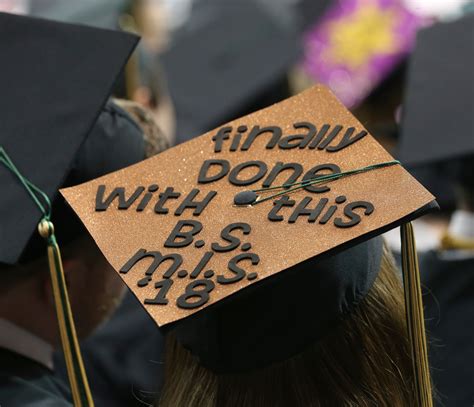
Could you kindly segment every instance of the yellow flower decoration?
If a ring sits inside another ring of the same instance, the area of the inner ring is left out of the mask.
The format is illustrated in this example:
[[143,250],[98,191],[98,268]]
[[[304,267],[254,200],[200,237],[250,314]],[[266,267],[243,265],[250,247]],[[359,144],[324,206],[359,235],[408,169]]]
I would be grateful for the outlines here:
[[353,70],[365,65],[376,55],[385,54],[390,54],[397,50],[397,42],[394,33],[394,29],[398,21],[396,10],[392,9],[383,10],[377,4],[372,1],[369,2],[361,0],[353,14],[341,20],[328,24],[328,28],[330,41],[330,45],[325,53],[324,58],[334,63],[343,65]]

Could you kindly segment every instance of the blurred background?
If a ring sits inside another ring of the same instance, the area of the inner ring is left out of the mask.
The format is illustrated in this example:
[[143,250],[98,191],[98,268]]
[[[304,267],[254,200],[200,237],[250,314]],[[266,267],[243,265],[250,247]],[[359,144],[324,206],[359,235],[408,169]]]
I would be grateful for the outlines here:
[[[316,83],[326,84],[373,135],[397,158],[404,97],[407,86],[407,73],[418,30],[444,22],[454,21],[474,10],[474,0],[80,0],[0,0],[0,10],[101,27],[131,31],[140,35],[142,40],[114,92],[114,97],[136,101],[151,109],[160,128],[172,145],[188,140],[233,119],[277,102]],[[443,168],[417,166],[413,170],[417,178],[437,196],[443,212],[450,213],[455,207],[454,186]],[[421,227],[419,232],[425,235],[421,243],[431,245],[441,232],[434,220],[435,229]]]
[[143,39],[115,92],[115,96],[134,100],[153,108],[160,125],[173,143],[180,143],[234,118],[274,103],[319,82],[326,84],[375,136],[380,138],[391,148],[396,140],[407,62],[414,45],[417,30],[439,21],[454,20],[474,7],[470,0],[160,0],[0,0],[0,10],[95,26],[137,32]]
[[[472,372],[474,361],[474,343],[459,339],[472,336],[472,319],[474,315],[474,173],[473,159],[474,151],[474,78],[474,0],[87,0],[0,0],[0,11],[4,11],[139,33],[142,39],[114,91],[114,97],[138,102],[150,109],[157,124],[171,145],[179,144],[231,120],[275,103],[318,83],[328,86],[379,142],[398,159],[436,196],[441,208],[439,212],[415,223],[419,253],[436,250],[435,270],[445,259],[440,255],[443,251],[456,252],[469,252],[470,263],[446,263],[453,282],[423,281],[432,292],[453,283],[448,296],[438,291],[433,312],[427,299],[427,317],[439,322],[429,327],[441,341],[445,354],[439,360],[433,352],[435,385],[439,389],[441,404],[449,406],[473,405]],[[128,391],[128,382],[134,382],[141,391],[153,375],[143,365],[143,360],[149,361],[154,351],[143,347],[143,338],[128,338],[136,341],[136,349],[144,358],[130,359],[127,367],[111,364],[127,374],[110,379],[109,388],[114,380],[119,396],[118,381]],[[148,321],[140,322],[133,310],[134,299],[127,298],[122,309],[144,334],[155,327]],[[438,115],[437,127],[427,128],[428,141],[417,142],[418,127]],[[112,325],[102,335],[101,343],[116,343],[123,330]],[[462,299],[464,320],[459,318],[458,308],[452,320],[450,312],[454,297]],[[399,238],[396,230],[386,235],[388,244],[397,252]],[[469,272],[470,278],[456,277],[455,269]],[[100,348],[92,338],[89,349],[92,354]],[[457,383],[459,368],[463,371],[465,382]],[[444,146],[442,137],[453,140],[449,148]],[[442,133],[440,129],[447,123],[454,125]],[[442,323],[457,320],[456,328]],[[458,361],[449,370],[447,359]],[[417,160],[411,160],[413,151],[417,153]],[[462,181],[462,197],[458,187]]]

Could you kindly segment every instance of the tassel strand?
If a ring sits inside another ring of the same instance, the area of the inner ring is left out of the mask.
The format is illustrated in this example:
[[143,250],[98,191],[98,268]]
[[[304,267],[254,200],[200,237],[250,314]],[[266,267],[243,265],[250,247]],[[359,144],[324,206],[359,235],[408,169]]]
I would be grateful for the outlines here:
[[421,285],[420,278],[413,227],[410,222],[401,226],[402,258],[402,265],[404,284],[406,312],[407,316],[407,329],[410,341],[417,402],[417,406],[422,407],[432,407],[433,405],[431,384],[429,368],[426,337],[425,332]]

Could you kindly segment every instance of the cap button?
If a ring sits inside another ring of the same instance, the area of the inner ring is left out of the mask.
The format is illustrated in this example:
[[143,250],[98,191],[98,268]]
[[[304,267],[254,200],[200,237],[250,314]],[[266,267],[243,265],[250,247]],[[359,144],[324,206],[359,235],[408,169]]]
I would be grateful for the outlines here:
[[234,204],[240,206],[244,206],[251,205],[257,201],[258,196],[254,191],[249,190],[240,192],[234,196]]
[[38,231],[40,235],[44,238],[49,238],[54,232],[54,227],[53,223],[45,219],[43,219],[38,225]]

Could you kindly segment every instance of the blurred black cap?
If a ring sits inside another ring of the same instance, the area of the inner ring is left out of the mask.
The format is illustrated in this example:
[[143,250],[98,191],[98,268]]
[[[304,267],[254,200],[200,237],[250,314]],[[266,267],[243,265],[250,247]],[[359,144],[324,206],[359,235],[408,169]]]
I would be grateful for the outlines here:
[[[229,1],[207,1],[196,2],[189,20],[176,35],[170,47],[161,57],[167,77],[172,98],[176,107],[179,131],[178,137],[182,140],[186,140],[223,122],[233,115],[241,112],[249,102],[280,80],[301,55],[302,49],[299,39],[299,33],[282,23],[257,2],[251,0]],[[195,132],[197,134],[184,134],[182,129]]]
[[409,65],[408,82],[404,103],[399,158],[407,165],[431,164],[442,161],[454,159],[474,153],[474,15],[471,14],[453,22],[436,24],[419,32],[415,49]]
[[[2,94],[0,101],[0,143],[22,175],[44,191],[52,202],[77,159],[77,154],[94,125],[107,99],[116,78],[137,43],[137,38],[129,34],[0,13],[0,52],[2,56],[0,83]],[[42,215],[16,176],[4,166],[0,166],[0,183],[2,190],[0,205],[0,263],[14,264],[19,261]]]

